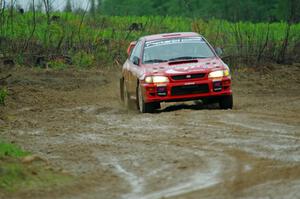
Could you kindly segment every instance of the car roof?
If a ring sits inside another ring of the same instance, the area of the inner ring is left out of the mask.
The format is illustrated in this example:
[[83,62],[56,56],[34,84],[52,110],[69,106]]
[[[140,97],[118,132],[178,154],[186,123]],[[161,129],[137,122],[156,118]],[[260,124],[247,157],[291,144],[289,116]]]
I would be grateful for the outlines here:
[[197,33],[193,32],[177,32],[173,33],[170,33],[158,34],[145,36],[140,39],[144,39],[145,41],[149,41],[156,40],[172,38],[185,37],[199,37],[199,36],[203,37]]

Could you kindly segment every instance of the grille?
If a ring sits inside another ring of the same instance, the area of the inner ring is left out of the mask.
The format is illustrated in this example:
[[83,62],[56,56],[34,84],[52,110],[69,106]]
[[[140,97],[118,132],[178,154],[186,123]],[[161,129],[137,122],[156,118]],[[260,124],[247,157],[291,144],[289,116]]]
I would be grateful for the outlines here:
[[204,73],[200,73],[198,74],[184,75],[180,75],[172,76],[171,78],[176,81],[181,80],[195,79],[200,78],[204,78],[206,74]]
[[179,86],[173,87],[171,90],[171,95],[173,96],[180,95],[197,94],[203,93],[207,93],[209,92],[209,88],[208,84],[204,84],[200,85],[193,85]]

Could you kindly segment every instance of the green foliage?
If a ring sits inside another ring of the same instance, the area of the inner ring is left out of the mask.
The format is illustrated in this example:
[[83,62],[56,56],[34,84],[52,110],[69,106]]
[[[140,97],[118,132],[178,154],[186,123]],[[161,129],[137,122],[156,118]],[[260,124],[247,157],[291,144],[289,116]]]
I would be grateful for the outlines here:
[[19,162],[15,161],[4,162],[0,160],[0,190],[8,192],[15,192],[19,190],[26,190],[43,189],[48,188],[52,186],[62,185],[70,183],[72,179],[70,176],[60,174],[51,170],[45,168],[45,166],[31,165],[24,165]]
[[73,59],[73,65],[74,63],[77,68],[89,68],[93,66],[94,62],[94,56],[91,54],[89,54],[83,51],[80,51],[78,52],[74,55],[72,59]]
[[[82,68],[91,67],[97,65],[109,65],[117,63],[122,63],[126,58],[126,50],[129,43],[144,35],[163,33],[167,32],[194,31],[203,35],[215,46],[223,47],[225,51],[225,56],[239,56],[239,59],[248,60],[252,61],[264,59],[273,61],[277,61],[280,56],[282,50],[282,46],[286,38],[287,34],[288,23],[283,21],[270,23],[266,22],[256,23],[239,21],[234,23],[227,20],[214,19],[206,20],[199,18],[194,18],[170,16],[121,16],[85,15],[84,19],[82,14],[77,14],[69,12],[53,13],[53,15],[58,16],[59,20],[47,24],[47,19],[44,13],[38,12],[36,15],[36,27],[34,28],[32,23],[33,15],[30,11],[22,15],[15,15],[13,29],[10,23],[3,24],[2,30],[0,24],[0,37],[4,38],[0,44],[1,49],[5,54],[15,58],[15,62],[19,64],[36,64],[36,56],[44,57],[50,61],[50,67],[61,69],[67,67],[64,63],[53,59],[53,55],[66,55],[71,57],[73,62],[77,67]],[[300,40],[300,24],[291,24],[286,51],[287,59],[294,61],[299,61],[298,51]],[[141,30],[129,30],[132,23],[142,24]],[[168,1],[161,3],[160,9],[164,10],[164,6],[168,7]],[[184,1],[177,1],[177,5],[186,6]],[[151,6],[159,5],[159,1],[152,1]],[[180,11],[174,7],[172,12],[176,13]],[[198,3],[201,9],[207,5]],[[219,4],[215,6],[221,6],[225,9],[227,5]],[[146,0],[144,7],[151,5]],[[101,3],[104,10],[106,0]],[[257,9],[266,9],[267,5]],[[4,12],[5,17],[9,17],[8,13]],[[270,10],[276,10],[277,8],[273,6]],[[218,13],[220,18],[222,18],[222,13]],[[229,15],[234,18],[234,12]],[[126,1],[120,4],[125,6]],[[250,1],[248,6],[253,6]],[[195,10],[197,6],[190,8]]]
[[29,154],[28,152],[25,152],[18,147],[12,144],[7,143],[0,140],[0,159],[4,157],[11,157],[15,158],[22,157]]
[[[179,16],[196,18],[211,19],[215,18],[233,21],[250,21],[255,22],[288,20],[288,17],[294,8],[295,12],[300,10],[300,4],[299,0],[253,0],[249,1],[241,0],[167,0],[163,1],[159,0],[110,0],[103,2],[102,10],[105,14],[114,16],[115,15],[124,16],[128,15],[143,16],[147,15],[148,16],[158,15],[163,16]],[[300,22],[300,15],[299,12],[295,14],[295,21]]]
[[48,62],[48,66],[53,69],[60,70],[65,69],[69,66],[62,60],[53,60]]
[[103,6],[102,1],[104,0],[97,0],[97,10],[96,10],[98,14],[101,13],[102,9],[102,4]]
[[89,0],[90,2],[90,13],[93,15],[97,14],[96,13],[96,1],[94,0]]
[[7,97],[8,93],[8,91],[4,88],[0,88],[0,105],[5,105],[5,98]]
[[13,144],[6,143],[0,140],[0,191],[4,191],[13,192],[20,190],[26,190],[46,188],[59,184],[62,185],[71,182],[71,176],[63,175],[50,169],[46,169],[44,165],[30,164],[26,165],[21,163],[20,158],[29,155],[29,153],[22,150],[18,147]]
[[14,164],[1,164],[0,169],[1,176],[0,179],[0,189],[11,190],[9,191],[14,191],[14,189],[13,187],[15,182],[22,180],[22,179],[24,180],[25,179],[25,175],[21,166],[22,165]]

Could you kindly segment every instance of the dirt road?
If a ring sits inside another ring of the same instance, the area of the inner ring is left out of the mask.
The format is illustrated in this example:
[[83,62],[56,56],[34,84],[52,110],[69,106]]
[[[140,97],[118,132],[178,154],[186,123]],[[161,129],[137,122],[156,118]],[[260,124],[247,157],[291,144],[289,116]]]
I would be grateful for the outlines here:
[[54,165],[75,176],[78,181],[72,185],[54,190],[42,190],[34,192],[16,193],[10,198],[51,198],[66,199],[70,198],[105,199],[155,199],[168,198],[197,199],[202,198],[215,199],[219,198],[258,199],[300,199],[300,66],[276,66],[266,70],[256,71],[250,69],[236,70],[233,75],[234,80],[235,106],[234,110],[219,110],[213,106],[198,106],[193,103],[164,104],[162,110],[154,114],[140,114],[134,111],[128,111],[123,108],[118,99],[117,72],[87,71],[78,72],[72,71],[55,72],[24,69],[14,69],[9,84],[12,93],[6,108],[1,111],[8,127],[4,132],[0,132],[2,137],[15,142],[25,149],[46,158]]

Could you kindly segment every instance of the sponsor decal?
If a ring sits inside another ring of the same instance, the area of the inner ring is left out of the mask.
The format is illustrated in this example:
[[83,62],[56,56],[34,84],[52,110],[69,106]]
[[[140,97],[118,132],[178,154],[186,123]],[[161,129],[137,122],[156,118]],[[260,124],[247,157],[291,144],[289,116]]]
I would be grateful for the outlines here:
[[188,85],[195,85],[197,83],[193,82],[186,82],[188,83],[183,84],[187,86]]
[[181,38],[167,39],[159,40],[149,41],[145,43],[145,48],[149,48],[157,46],[170,45],[170,44],[187,43],[191,43],[200,42],[205,43],[205,42],[202,37],[192,37],[190,38]]

